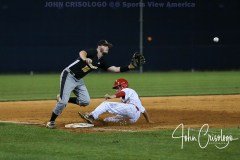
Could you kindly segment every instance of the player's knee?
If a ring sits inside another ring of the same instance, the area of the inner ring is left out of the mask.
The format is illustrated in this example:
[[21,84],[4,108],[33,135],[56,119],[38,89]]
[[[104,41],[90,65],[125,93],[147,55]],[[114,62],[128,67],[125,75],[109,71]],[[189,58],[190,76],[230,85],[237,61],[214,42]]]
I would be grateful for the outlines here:
[[102,107],[109,109],[110,107],[109,103],[110,104],[109,102],[103,102],[98,106],[102,108],[104,108]]
[[90,103],[90,97],[85,97],[84,99],[78,98],[77,99],[77,103],[79,106],[83,106],[84,107],[89,105]]
[[83,99],[79,99],[78,102],[79,105],[85,107],[89,105],[90,103],[90,98],[91,97],[87,96]]
[[79,106],[85,107],[89,105],[91,103],[80,103]]
[[105,101],[100,104],[103,105],[110,106],[111,104],[111,102],[110,102]]
[[80,100],[78,104],[81,106],[85,106],[84,107],[89,105],[90,104],[90,100],[86,101],[81,101],[80,103]]

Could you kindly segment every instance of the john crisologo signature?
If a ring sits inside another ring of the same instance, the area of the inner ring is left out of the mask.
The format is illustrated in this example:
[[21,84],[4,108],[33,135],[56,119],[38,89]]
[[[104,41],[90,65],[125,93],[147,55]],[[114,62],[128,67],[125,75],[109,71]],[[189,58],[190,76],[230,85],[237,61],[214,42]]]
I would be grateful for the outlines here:
[[[200,129],[198,132],[198,136],[191,135],[190,130],[192,129],[188,128],[187,131],[187,133],[184,132],[184,126],[185,125],[181,124],[176,127],[172,134],[172,138],[177,139],[181,139],[181,149],[183,149],[184,145],[184,141],[185,143],[190,142],[197,142],[200,148],[204,149],[205,148],[209,145],[207,144],[214,144],[216,148],[221,149],[223,149],[227,147],[231,141],[235,141],[239,139],[237,138],[235,138],[231,135],[229,135],[223,134],[223,132],[221,128],[220,133],[212,132],[209,131],[209,126],[208,124],[204,124]],[[180,130],[181,132],[181,134],[179,135],[175,132]]]

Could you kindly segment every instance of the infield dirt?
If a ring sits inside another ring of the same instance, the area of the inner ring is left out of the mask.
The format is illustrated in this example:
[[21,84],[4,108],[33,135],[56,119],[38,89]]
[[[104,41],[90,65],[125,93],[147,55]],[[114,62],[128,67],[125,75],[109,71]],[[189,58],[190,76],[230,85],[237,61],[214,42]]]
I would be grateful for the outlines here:
[[[57,120],[57,129],[64,129],[76,132],[97,132],[130,131],[130,132],[146,130],[169,129],[174,128],[182,123],[187,126],[193,127],[199,127],[205,124],[209,124],[210,127],[224,128],[231,127],[240,127],[240,95],[212,95],[210,96],[184,96],[162,97],[145,97],[141,98],[143,103],[149,114],[151,119],[156,123],[152,124],[147,124],[143,116],[141,116],[137,123],[131,125],[111,124],[105,125],[97,124],[95,127],[91,128],[65,129],[65,124],[73,123],[84,122],[78,115],[78,111],[85,112],[90,112],[101,103],[105,99],[92,99],[91,104],[87,107],[80,107],[76,105],[70,104],[66,107],[61,116]],[[46,101],[30,101],[8,102],[0,102],[0,120],[3,121],[26,122],[31,123],[37,123],[41,126],[47,122],[56,103],[57,102],[53,100]],[[105,113],[102,117],[108,116]]]

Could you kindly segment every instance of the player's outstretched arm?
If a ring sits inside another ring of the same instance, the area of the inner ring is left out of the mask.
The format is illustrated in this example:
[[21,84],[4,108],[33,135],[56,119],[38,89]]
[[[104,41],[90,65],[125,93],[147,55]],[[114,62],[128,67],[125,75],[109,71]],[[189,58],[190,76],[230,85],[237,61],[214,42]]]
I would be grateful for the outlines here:
[[108,71],[117,73],[121,72],[125,72],[131,70],[135,68],[134,66],[130,64],[130,65],[122,67],[120,67],[112,66],[108,68]]
[[150,120],[149,116],[146,110],[145,109],[144,113],[142,113],[148,123],[154,123],[154,122]]
[[125,72],[131,70],[132,70],[141,66],[146,62],[145,59],[145,57],[141,54],[140,54],[137,52],[133,54],[131,61],[129,65],[120,67],[112,66],[108,68],[108,71],[117,73],[121,72]]

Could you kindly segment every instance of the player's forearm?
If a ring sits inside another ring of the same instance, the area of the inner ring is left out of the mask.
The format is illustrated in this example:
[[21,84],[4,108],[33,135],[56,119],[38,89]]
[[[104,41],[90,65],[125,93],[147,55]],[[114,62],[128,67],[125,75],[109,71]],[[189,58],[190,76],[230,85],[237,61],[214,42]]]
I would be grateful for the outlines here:
[[120,72],[120,67],[112,66],[108,68],[108,71],[118,73]]
[[134,69],[134,66],[130,64],[131,65],[126,66],[116,67],[117,66],[112,66],[108,68],[108,71],[117,73],[122,72],[126,72],[130,70]]
[[80,57],[84,62],[87,58],[87,52],[83,51],[80,51],[79,54]]
[[111,95],[107,94],[103,97],[105,97],[105,99],[111,99],[116,98],[116,95]]

